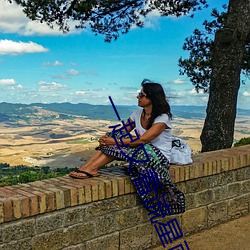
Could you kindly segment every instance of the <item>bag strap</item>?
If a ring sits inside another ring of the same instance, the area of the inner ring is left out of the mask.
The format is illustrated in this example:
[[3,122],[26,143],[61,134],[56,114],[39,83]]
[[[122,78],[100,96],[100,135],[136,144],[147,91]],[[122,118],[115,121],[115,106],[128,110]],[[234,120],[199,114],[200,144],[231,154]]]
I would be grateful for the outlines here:
[[175,147],[181,147],[181,143],[180,140],[176,139],[178,140],[173,140],[172,143],[172,148]]

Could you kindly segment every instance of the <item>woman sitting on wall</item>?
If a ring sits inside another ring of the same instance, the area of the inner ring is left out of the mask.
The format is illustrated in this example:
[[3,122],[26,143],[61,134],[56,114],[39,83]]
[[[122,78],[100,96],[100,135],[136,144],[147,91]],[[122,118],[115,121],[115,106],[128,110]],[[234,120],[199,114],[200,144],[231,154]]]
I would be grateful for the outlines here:
[[[69,176],[81,179],[99,176],[98,169],[114,160],[130,161],[130,175],[131,179],[135,184],[138,180],[149,176],[145,180],[151,184],[151,188],[147,188],[145,184],[140,185],[136,185],[139,194],[143,202],[151,212],[158,202],[169,204],[170,210],[166,207],[162,209],[168,214],[175,214],[185,212],[185,203],[184,194],[175,187],[170,178],[169,171],[170,163],[169,165],[172,144],[171,123],[172,115],[163,89],[161,85],[145,79],[142,83],[142,89],[137,96],[138,104],[142,109],[134,111],[126,124],[133,124],[125,128],[130,132],[135,129],[139,136],[137,140],[134,136],[132,141],[127,135],[119,139],[119,133],[111,133],[102,137],[99,141],[100,146],[96,148],[96,151],[90,159],[76,171],[70,173]],[[131,157],[133,155],[135,161],[131,161],[127,156]],[[144,150],[141,148],[138,152],[138,148],[143,144]],[[114,140],[114,135],[118,139]],[[125,130],[123,130],[125,135]]]

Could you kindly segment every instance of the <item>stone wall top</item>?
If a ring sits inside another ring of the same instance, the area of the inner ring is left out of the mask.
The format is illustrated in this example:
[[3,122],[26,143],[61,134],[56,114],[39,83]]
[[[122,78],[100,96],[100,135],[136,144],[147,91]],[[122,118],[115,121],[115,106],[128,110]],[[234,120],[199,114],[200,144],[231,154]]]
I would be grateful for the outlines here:
[[237,147],[232,148],[214,151],[198,154],[193,156],[193,163],[189,165],[181,166],[174,166],[170,168],[170,173],[172,180],[176,183],[189,180],[211,175],[218,174],[223,172],[241,168],[245,167],[250,165],[250,144],[245,146]]
[[[46,213],[91,202],[136,192],[135,188],[129,177],[116,171],[101,170],[101,176],[93,178],[81,180],[72,178],[68,176],[55,178],[18,185],[1,187],[0,190],[0,223],[10,222],[11,221]],[[170,168],[170,174],[173,181],[175,183],[217,174],[223,172],[250,166],[250,145],[240,147],[208,152],[193,156],[193,164],[182,166],[176,166],[172,165]]]

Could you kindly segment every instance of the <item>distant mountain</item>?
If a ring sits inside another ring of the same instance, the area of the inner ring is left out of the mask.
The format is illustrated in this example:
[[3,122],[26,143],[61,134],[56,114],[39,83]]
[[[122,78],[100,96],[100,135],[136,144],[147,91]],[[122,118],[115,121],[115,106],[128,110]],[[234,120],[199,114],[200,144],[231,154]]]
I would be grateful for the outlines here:
[[[34,103],[29,105],[33,106],[42,107],[42,108],[47,110],[52,111],[59,113],[75,115],[80,116],[85,116],[89,119],[97,120],[101,119],[112,120],[118,120],[118,119],[114,110],[112,106],[110,105],[93,105],[85,103],[74,104],[70,103],[54,103],[48,104]],[[117,105],[116,107],[121,118],[122,119],[127,119],[131,113],[138,107],[136,106],[121,106]]]
[[250,116],[250,110],[248,109],[237,109],[237,114],[243,116]]
[[8,116],[4,114],[1,114],[0,112],[0,122],[8,121],[9,120],[9,116]]
[[[111,105],[93,105],[85,103],[74,104],[70,103],[55,103],[47,104],[35,103],[29,105],[33,106],[37,106],[42,107],[47,110],[54,111],[59,113],[63,113],[75,115],[86,116],[90,119],[100,119],[117,120],[115,112]],[[183,106],[172,106],[171,111],[174,117],[191,118],[205,118],[206,110],[206,106],[187,106],[181,105]],[[140,107],[133,105],[128,106],[122,105],[116,105],[117,110],[119,114],[122,119],[127,119],[131,115],[133,111]],[[250,109],[237,109],[237,115],[250,116]]]
[[[57,118],[60,119],[74,119],[75,115],[79,116],[83,116],[89,119],[96,120],[102,119],[107,120],[118,121],[115,111],[111,105],[93,105],[85,103],[74,104],[70,103],[49,103],[51,104],[33,103],[28,105],[26,104],[14,104],[3,102],[0,105],[0,122],[16,122],[20,120],[24,120],[25,122],[38,121],[45,122],[51,121]],[[201,119],[205,118],[206,106],[172,106],[172,111],[173,117],[188,118],[199,118]],[[115,105],[121,119],[125,120],[131,115],[133,111],[139,108],[138,106],[133,106]],[[250,110],[242,109],[237,109],[237,115],[246,116],[250,116]]]

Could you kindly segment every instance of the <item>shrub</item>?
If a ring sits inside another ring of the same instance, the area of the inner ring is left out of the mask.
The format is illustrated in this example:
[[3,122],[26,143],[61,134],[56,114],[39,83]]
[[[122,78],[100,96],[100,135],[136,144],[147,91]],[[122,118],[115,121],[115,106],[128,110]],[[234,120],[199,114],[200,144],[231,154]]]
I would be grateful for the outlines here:
[[52,169],[49,167],[41,167],[43,168],[35,167],[31,167],[19,166],[11,167],[9,166],[4,168],[0,169],[0,186],[3,186],[12,185],[31,182],[39,180],[47,179],[51,178],[60,177],[65,175],[72,171],[76,170],[76,168],[66,168],[68,167],[62,168]]
[[242,138],[237,142],[234,144],[234,147],[242,146],[245,145],[250,144],[250,137],[245,137],[243,138]]

